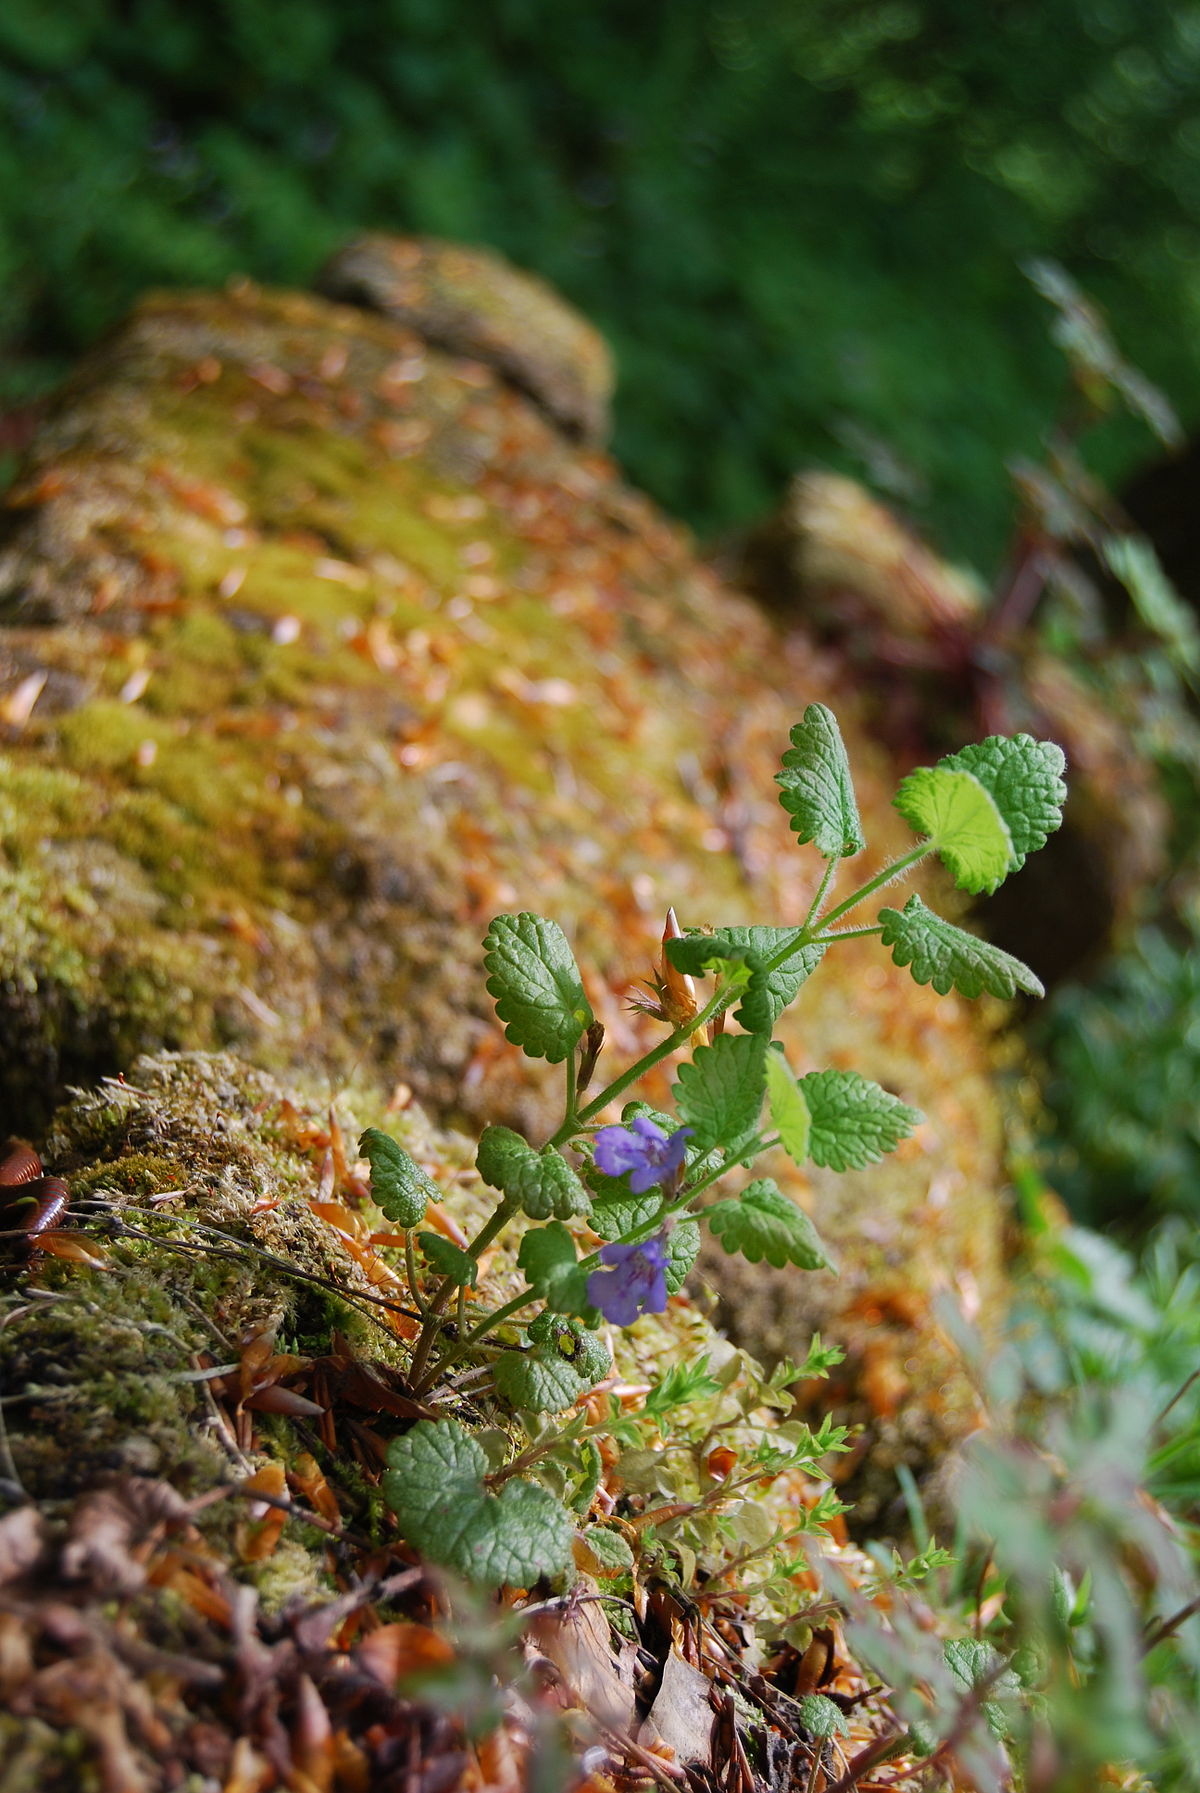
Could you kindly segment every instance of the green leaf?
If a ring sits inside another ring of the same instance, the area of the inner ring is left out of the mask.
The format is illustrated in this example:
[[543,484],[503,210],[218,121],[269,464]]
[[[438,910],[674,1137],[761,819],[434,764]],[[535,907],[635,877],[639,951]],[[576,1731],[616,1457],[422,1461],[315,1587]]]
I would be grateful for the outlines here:
[[372,1198],[390,1222],[406,1230],[415,1227],[423,1219],[429,1201],[440,1202],[441,1193],[429,1177],[406,1151],[379,1129],[367,1128],[361,1136],[358,1149],[369,1161]]
[[[662,1207],[663,1192],[660,1186],[656,1185],[642,1194],[632,1194],[626,1186],[616,1195],[596,1198],[589,1216],[589,1224],[602,1240],[609,1241],[619,1240],[654,1219]],[[607,1183],[621,1182],[619,1179],[604,1178]]]
[[919,768],[903,780],[892,802],[917,833],[928,836],[959,887],[975,894],[993,892],[1014,866],[1013,846],[1008,827],[990,792],[968,771],[939,768]]
[[941,759],[940,768],[970,773],[989,792],[1007,825],[1012,842],[1014,871],[1023,865],[1028,854],[1042,848],[1050,834],[1061,826],[1063,805],[1068,794],[1063,775],[1066,763],[1062,750],[1051,741],[1038,741],[1025,733],[1012,737],[992,736]]
[[567,1229],[558,1220],[552,1220],[530,1231],[522,1239],[517,1261],[530,1287],[552,1313],[579,1314],[589,1309],[586,1294],[587,1273],[578,1262],[575,1243]]
[[486,987],[495,1000],[498,1016],[506,1023],[505,1036],[531,1057],[544,1057],[552,1063],[562,1063],[594,1020],[571,949],[559,925],[530,913],[496,916],[484,941],[484,962],[489,974]]
[[484,1129],[477,1152],[477,1167],[484,1182],[500,1190],[532,1219],[543,1220],[553,1215],[560,1219],[587,1213],[591,1205],[589,1195],[578,1177],[556,1150],[549,1148],[538,1151],[511,1129],[501,1126],[489,1126]]
[[853,856],[865,846],[846,753],[835,717],[824,705],[814,704],[807,707],[802,721],[790,730],[791,748],[783,754],[781,771],[775,778],[781,788],[780,801],[792,818],[791,826],[801,842],[812,842],[826,859]]
[[[824,946],[810,944],[796,949],[787,959],[770,971],[752,964],[748,986],[734,1017],[749,1032],[770,1035],[780,1015],[791,1003],[799,989],[820,963],[826,950]],[[752,927],[746,930],[752,948],[758,951],[763,961],[769,961],[786,942],[787,930]]]
[[920,1113],[859,1073],[827,1070],[807,1074],[799,1084],[811,1117],[809,1153],[814,1163],[840,1172],[851,1168],[860,1169],[877,1161],[911,1133],[922,1117]]
[[573,1405],[590,1384],[581,1377],[574,1366],[551,1347],[543,1346],[526,1352],[514,1351],[505,1352],[497,1358],[493,1367],[497,1389],[515,1410],[535,1413],[558,1413]]
[[592,1573],[604,1577],[613,1576],[632,1569],[634,1561],[633,1554],[627,1542],[619,1532],[612,1528],[597,1525],[586,1527],[579,1535],[595,1566],[588,1564]]
[[845,1716],[835,1702],[820,1694],[802,1695],[796,1702],[800,1710],[801,1721],[812,1738],[823,1739],[833,1736],[849,1736],[849,1729]]
[[[1020,1680],[1001,1655],[987,1641],[971,1639],[948,1639],[943,1642],[943,1658],[952,1676],[964,1693],[971,1694],[982,1686],[990,1693],[1016,1695],[1020,1693]],[[989,1698],[983,1701],[980,1708],[993,1735],[1002,1740],[1010,1734],[1010,1727],[1003,1707],[994,1700]]]
[[766,1056],[766,1074],[768,1105],[772,1121],[778,1131],[781,1145],[796,1164],[803,1164],[808,1157],[811,1119],[805,1098],[782,1053],[773,1049]]
[[473,1287],[478,1279],[479,1267],[476,1259],[440,1234],[428,1231],[417,1233],[417,1240],[428,1264],[438,1275],[451,1278],[456,1286]]
[[762,1104],[765,1085],[766,1038],[758,1033],[718,1037],[711,1045],[698,1047],[691,1062],[680,1066],[674,1092],[678,1112],[694,1131],[693,1147],[700,1150],[721,1146],[735,1153],[738,1146],[754,1134]]
[[472,1580],[490,1586],[529,1587],[543,1576],[556,1577],[570,1567],[573,1526],[569,1513],[543,1487],[519,1478],[509,1479],[494,1495],[483,1484],[489,1468],[486,1453],[456,1421],[420,1421],[387,1448],[389,1468],[383,1478],[384,1493],[408,1542],[422,1555]]
[[764,1259],[778,1269],[789,1263],[808,1270],[834,1269],[809,1216],[785,1195],[771,1179],[758,1179],[748,1185],[737,1198],[720,1201],[703,1211],[711,1229],[729,1255],[739,1253],[754,1264]]
[[1043,986],[1033,972],[1020,961],[991,944],[954,926],[931,910],[914,893],[902,911],[884,908],[879,914],[883,944],[892,948],[893,961],[899,966],[911,966],[911,975],[918,984],[931,984],[939,994],[947,994],[952,988],[970,999],[985,993],[1011,1000],[1019,990],[1038,997],[1045,995]]
[[668,1293],[673,1295],[679,1291],[693,1266],[699,1253],[701,1238],[699,1225],[694,1219],[687,1217],[676,1221],[666,1240],[668,1260],[664,1268],[664,1280]]

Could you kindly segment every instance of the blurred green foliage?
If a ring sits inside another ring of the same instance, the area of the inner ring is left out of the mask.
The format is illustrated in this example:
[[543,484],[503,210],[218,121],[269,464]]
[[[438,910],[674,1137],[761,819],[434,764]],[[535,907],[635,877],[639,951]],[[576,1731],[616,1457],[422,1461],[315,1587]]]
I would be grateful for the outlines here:
[[[950,548],[986,566],[1001,552],[1011,503],[996,470],[1010,454],[1031,451],[1061,401],[1064,377],[1040,306],[1016,268],[1029,255],[1056,255],[1109,309],[1126,350],[1195,417],[1200,407],[1200,126],[1196,119],[1200,6],[1181,0],[1010,0],[997,9],[965,0],[727,0],[663,8],[616,0],[569,8],[543,0],[218,0],[207,8],[170,0],[6,0],[0,11],[0,391],[12,402],[47,382],[150,283],[213,283],[238,270],[271,282],[302,283],[347,232],[369,225],[490,243],[553,281],[611,334],[622,366],[617,446],[635,479],[706,531],[740,520],[773,501],[789,471],[813,458],[871,477],[921,516]],[[1136,432],[1114,424],[1100,455],[1109,476],[1145,447]]]
[[1094,1223],[1115,1223],[1135,1237],[1165,1212],[1200,1220],[1200,944],[1193,930],[1179,938],[1147,926],[1104,974],[1088,986],[1072,985],[1057,993],[1039,1030],[1050,1068],[1045,1094],[1056,1127],[1046,1153],[1046,1171],[1074,1213]]

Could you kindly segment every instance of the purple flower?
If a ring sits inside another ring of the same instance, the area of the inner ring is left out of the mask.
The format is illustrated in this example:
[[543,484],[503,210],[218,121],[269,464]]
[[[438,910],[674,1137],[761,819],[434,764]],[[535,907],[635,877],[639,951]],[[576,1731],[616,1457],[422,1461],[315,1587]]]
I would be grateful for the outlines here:
[[664,1183],[674,1176],[684,1162],[687,1141],[694,1129],[682,1128],[669,1135],[648,1117],[638,1115],[628,1127],[613,1125],[603,1128],[597,1133],[595,1143],[595,1164],[602,1173],[616,1178],[630,1171],[630,1190],[636,1194],[644,1193],[655,1184]]
[[660,1313],[666,1309],[668,1296],[664,1273],[670,1258],[665,1232],[637,1244],[609,1243],[599,1253],[601,1263],[610,1267],[592,1272],[587,1279],[587,1300],[613,1324],[622,1327],[631,1325],[641,1312]]

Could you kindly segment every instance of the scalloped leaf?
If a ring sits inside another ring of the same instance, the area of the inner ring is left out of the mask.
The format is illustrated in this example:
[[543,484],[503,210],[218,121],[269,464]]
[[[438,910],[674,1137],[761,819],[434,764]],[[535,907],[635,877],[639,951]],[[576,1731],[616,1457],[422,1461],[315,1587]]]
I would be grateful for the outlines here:
[[497,1389],[515,1410],[533,1413],[559,1413],[572,1406],[591,1384],[581,1376],[575,1366],[551,1346],[541,1345],[526,1352],[506,1350],[496,1360],[493,1369]]
[[727,1253],[741,1255],[754,1264],[765,1260],[778,1269],[789,1263],[808,1270],[835,1268],[809,1216],[789,1199],[771,1179],[758,1179],[750,1183],[737,1198],[716,1202],[703,1213]]
[[1013,852],[1013,870],[1021,869],[1028,854],[1042,848],[1050,834],[1060,828],[1068,789],[1063,776],[1066,765],[1065,753],[1054,742],[1037,740],[1025,733],[1013,737],[991,736],[981,742],[971,744],[939,761],[940,768],[970,773],[989,792],[1009,830]]
[[529,1286],[553,1313],[576,1315],[589,1311],[586,1295],[587,1273],[578,1262],[576,1244],[567,1229],[558,1220],[553,1220],[527,1232],[521,1242],[517,1262]]
[[693,1150],[720,1146],[736,1154],[737,1146],[754,1135],[764,1095],[766,1038],[758,1034],[720,1036],[710,1045],[697,1047],[691,1062],[680,1065],[674,1093],[679,1115],[694,1129]]
[[487,988],[493,998],[507,1038],[531,1057],[543,1057],[552,1063],[561,1063],[575,1047],[594,1019],[571,948],[557,923],[524,911],[516,915],[501,914],[491,922],[484,944],[484,962],[488,971]]
[[390,1222],[404,1230],[417,1226],[424,1217],[428,1203],[441,1201],[441,1193],[432,1180],[410,1155],[389,1136],[377,1128],[367,1128],[360,1137],[358,1150],[370,1163],[371,1197]]
[[451,1278],[457,1287],[475,1287],[479,1273],[478,1262],[473,1256],[440,1234],[424,1230],[416,1235],[418,1243],[428,1264],[438,1275]]
[[489,1586],[531,1587],[540,1577],[561,1575],[571,1566],[574,1525],[564,1507],[544,1488],[521,1478],[509,1479],[494,1494],[484,1486],[490,1463],[482,1447],[454,1420],[420,1421],[388,1446],[388,1468],[383,1477],[384,1495],[396,1516],[404,1537],[422,1555],[470,1580]]
[[1006,822],[990,792],[970,772],[941,767],[916,769],[902,781],[892,803],[918,834],[928,836],[959,887],[974,894],[992,893],[1015,865],[1012,839]]
[[544,1220],[553,1216],[562,1219],[587,1213],[591,1206],[590,1196],[579,1178],[556,1150],[549,1148],[538,1151],[511,1129],[501,1126],[490,1126],[484,1129],[477,1151],[476,1165],[483,1180],[513,1201],[532,1219]]
[[819,945],[797,946],[782,963],[768,970],[769,962],[801,935],[801,930],[756,925],[727,927],[708,933],[691,933],[665,942],[666,955],[675,968],[694,977],[721,967],[728,973],[744,970],[745,992],[735,1017],[747,1031],[770,1033],[781,1014],[822,959],[826,949]]
[[790,730],[791,748],[782,756],[782,769],[776,776],[782,805],[789,814],[793,830],[801,843],[811,842],[826,859],[854,856],[865,846],[848,760],[835,716],[822,704],[808,705],[802,721]]
[[676,1221],[666,1240],[668,1257],[663,1274],[668,1294],[673,1295],[679,1291],[698,1257],[701,1241],[700,1228],[695,1219],[686,1217]]
[[1018,991],[1041,997],[1045,992],[1041,982],[1025,964],[995,946],[955,926],[929,909],[915,893],[902,910],[884,909],[879,912],[883,944],[891,948],[894,962],[901,967],[908,966],[916,983],[929,984],[941,995],[953,989],[971,999],[985,992],[1010,1001]]
[[857,1073],[830,1069],[807,1074],[798,1084],[812,1119],[808,1153],[815,1164],[838,1172],[862,1168],[881,1159],[909,1135],[922,1118],[921,1114],[871,1080]]

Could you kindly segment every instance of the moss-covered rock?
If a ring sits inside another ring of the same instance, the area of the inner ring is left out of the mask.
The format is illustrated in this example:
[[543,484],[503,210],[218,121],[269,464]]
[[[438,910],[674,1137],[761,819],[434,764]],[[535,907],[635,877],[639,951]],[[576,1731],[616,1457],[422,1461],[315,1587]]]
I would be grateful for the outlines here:
[[[125,1071],[139,1052],[230,1047],[267,1070],[408,1085],[439,1116],[470,1129],[500,1119],[537,1134],[553,1113],[553,1079],[504,1042],[483,989],[480,939],[493,912],[526,907],[557,918],[573,941],[614,1062],[634,1056],[654,1029],[625,1006],[654,955],[668,903],[686,925],[801,917],[821,864],[793,843],[771,783],[790,726],[813,699],[836,709],[850,744],[875,870],[910,840],[888,803],[895,767],[863,734],[853,680],[786,619],[770,618],[698,562],[687,539],[624,485],[610,462],[573,444],[503,373],[434,345],[406,326],[341,304],[241,285],[220,294],[154,296],[83,366],[41,432],[8,505],[0,567],[0,883],[0,1095],[12,1128],[36,1135],[65,1088]],[[1003,1169],[991,1009],[916,988],[871,941],[852,941],[819,972],[783,1031],[796,1068],[851,1066],[883,1082],[928,1117],[916,1139],[879,1170],[835,1179],[772,1166],[839,1252],[841,1280],[715,1265],[731,1326],[762,1348],[796,1345],[817,1325],[849,1340],[857,1412],[890,1433],[894,1455],[915,1458],[974,1414],[930,1317],[930,1300],[947,1288],[986,1321],[1002,1296]]]

